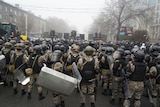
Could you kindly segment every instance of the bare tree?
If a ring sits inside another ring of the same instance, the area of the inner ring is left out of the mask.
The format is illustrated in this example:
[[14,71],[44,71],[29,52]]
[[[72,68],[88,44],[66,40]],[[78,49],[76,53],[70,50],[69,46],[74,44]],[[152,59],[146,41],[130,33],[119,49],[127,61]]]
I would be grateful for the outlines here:
[[68,24],[68,23],[61,19],[54,17],[48,17],[50,18],[46,19],[46,23],[47,21],[46,26],[46,30],[47,28],[49,32],[52,28],[53,29],[57,32],[65,33],[66,32],[70,32],[71,30],[71,28]]
[[109,34],[114,31],[115,34],[112,34],[112,36],[115,35],[116,40],[119,40],[119,35],[120,29],[123,24],[125,24],[125,22],[131,19],[136,20],[134,19],[138,18],[142,20],[144,19],[139,17],[141,16],[141,17],[145,15],[146,11],[147,11],[151,8],[149,7],[148,7],[145,1],[146,0],[111,0],[107,0],[106,5],[105,9],[104,7],[105,12],[103,12],[104,17],[106,17],[103,23],[105,24],[108,29]]

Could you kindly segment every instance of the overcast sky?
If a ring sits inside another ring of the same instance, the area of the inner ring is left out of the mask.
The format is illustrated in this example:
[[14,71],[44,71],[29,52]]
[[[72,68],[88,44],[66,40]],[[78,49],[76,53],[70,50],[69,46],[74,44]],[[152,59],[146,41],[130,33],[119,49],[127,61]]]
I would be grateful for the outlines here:
[[105,0],[4,0],[4,1],[9,3],[13,5],[18,4],[19,4],[22,9],[29,10],[33,12],[34,14],[39,15],[43,18],[46,18],[50,16],[55,17],[53,16],[63,19],[72,26],[76,26],[78,32],[85,33],[86,31],[86,30],[100,12],[101,12],[105,5]]

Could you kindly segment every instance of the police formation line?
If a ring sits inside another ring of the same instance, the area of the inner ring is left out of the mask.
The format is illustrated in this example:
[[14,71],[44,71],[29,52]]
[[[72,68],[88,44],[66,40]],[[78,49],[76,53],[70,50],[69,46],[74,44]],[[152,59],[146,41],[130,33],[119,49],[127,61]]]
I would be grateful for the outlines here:
[[[147,96],[153,107],[159,107],[158,99],[159,95],[160,83],[160,58],[159,54],[160,50],[160,46],[158,44],[140,43],[136,43],[130,44],[126,42],[112,43],[98,43],[90,42],[86,43],[81,43],[73,41],[72,42],[64,40],[60,41],[49,42],[43,41],[38,42],[29,41],[17,42],[13,39],[8,42],[4,42],[3,40],[0,40],[0,49],[1,55],[5,56],[5,61],[3,61],[1,56],[0,80],[4,83],[4,86],[13,86],[13,93],[14,95],[18,93],[18,84],[21,88],[21,94],[23,97],[27,93],[27,99],[31,101],[32,95],[32,90],[33,86],[37,79],[42,68],[44,63],[50,68],[70,76],[73,76],[73,72],[72,65],[74,61],[82,77],[80,85],[80,90],[77,89],[77,92],[80,92],[80,107],[85,107],[86,96],[88,93],[91,107],[95,107],[96,96],[97,86],[100,81],[103,89],[102,95],[110,95],[110,103],[114,104],[118,97],[119,104],[123,104],[122,106],[126,107],[130,107],[131,100],[135,99],[134,100],[134,107],[141,107],[141,99],[142,95]],[[65,107],[64,94],[57,92],[53,92],[53,101],[56,107]],[[30,77],[29,83],[27,85],[23,85],[18,79],[13,73],[17,68],[21,68],[21,70],[25,75],[26,77]],[[43,100],[46,96],[43,95],[43,86],[36,85],[38,90],[39,100]]]

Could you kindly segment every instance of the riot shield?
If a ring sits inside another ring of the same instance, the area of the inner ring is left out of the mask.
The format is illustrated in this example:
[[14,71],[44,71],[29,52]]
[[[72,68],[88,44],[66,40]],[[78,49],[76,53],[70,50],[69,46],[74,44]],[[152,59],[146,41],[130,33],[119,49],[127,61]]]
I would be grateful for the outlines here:
[[125,71],[124,70],[123,68],[121,71],[121,75],[123,79],[122,82],[123,80],[123,86],[125,98],[127,101],[128,97],[128,90],[129,92],[128,88],[129,90],[128,83]]
[[0,55],[0,70],[4,69],[5,67],[6,69],[6,59],[4,55]]
[[30,77],[26,77],[23,70],[25,63],[24,63],[20,65],[17,69],[13,71],[14,76],[19,80],[22,85],[27,85],[25,84],[29,83],[30,79]]
[[73,62],[72,65],[73,76],[79,80],[80,82],[82,79],[81,74],[80,73],[75,62]]
[[82,79],[81,75],[79,71],[75,62],[73,62],[72,65],[73,76],[77,79],[78,82],[77,83],[78,89],[81,95],[83,95],[83,94],[80,87],[80,83]]
[[4,55],[0,55],[0,80],[0,85],[4,84],[4,82],[1,82],[1,81],[5,81],[6,77],[6,74],[7,72],[5,68],[6,68],[6,59]]
[[70,95],[74,90],[77,85],[77,79],[73,77],[72,77],[60,72],[47,67],[45,66],[47,65],[43,66],[40,73],[36,83],[37,84],[41,86],[56,92],[61,93],[65,95]]
[[108,55],[107,58],[110,70],[111,77],[112,81],[112,88],[113,90],[114,83],[113,72],[112,68],[114,60],[112,55]]

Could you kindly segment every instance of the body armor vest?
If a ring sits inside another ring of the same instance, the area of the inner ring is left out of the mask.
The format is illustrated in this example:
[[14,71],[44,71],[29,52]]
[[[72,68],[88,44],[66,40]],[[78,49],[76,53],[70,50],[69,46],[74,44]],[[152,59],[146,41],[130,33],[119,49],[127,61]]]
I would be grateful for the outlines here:
[[18,68],[22,63],[23,65],[23,58],[24,54],[19,55],[21,56],[16,57],[15,62],[15,68]]
[[123,68],[125,65],[125,60],[123,59],[117,59],[118,62],[116,63],[114,63],[113,70],[113,75],[119,77],[121,77],[121,72]]
[[107,69],[108,71],[109,67],[109,64],[107,58],[107,56],[103,56],[105,57],[105,62],[104,63],[100,62],[101,69]]
[[146,72],[146,67],[147,67],[145,63],[141,62],[133,62],[134,66],[135,64],[135,69],[133,73],[131,74],[129,78],[131,79],[129,80],[141,82],[144,81]]
[[[35,60],[35,64],[33,66],[33,72],[36,73],[40,73],[41,69],[41,68],[38,63],[38,60],[40,56],[36,57],[38,58],[35,57],[32,63],[33,65],[34,60]],[[35,58],[36,58],[37,59],[35,59]]]
[[[87,81],[95,78],[95,73],[96,75],[94,68],[95,63],[95,59],[93,57],[92,61],[88,61],[87,62],[87,63],[83,65],[83,68],[81,73],[82,77],[82,81],[87,82]],[[85,59],[83,59],[83,63],[85,63],[86,61]]]

